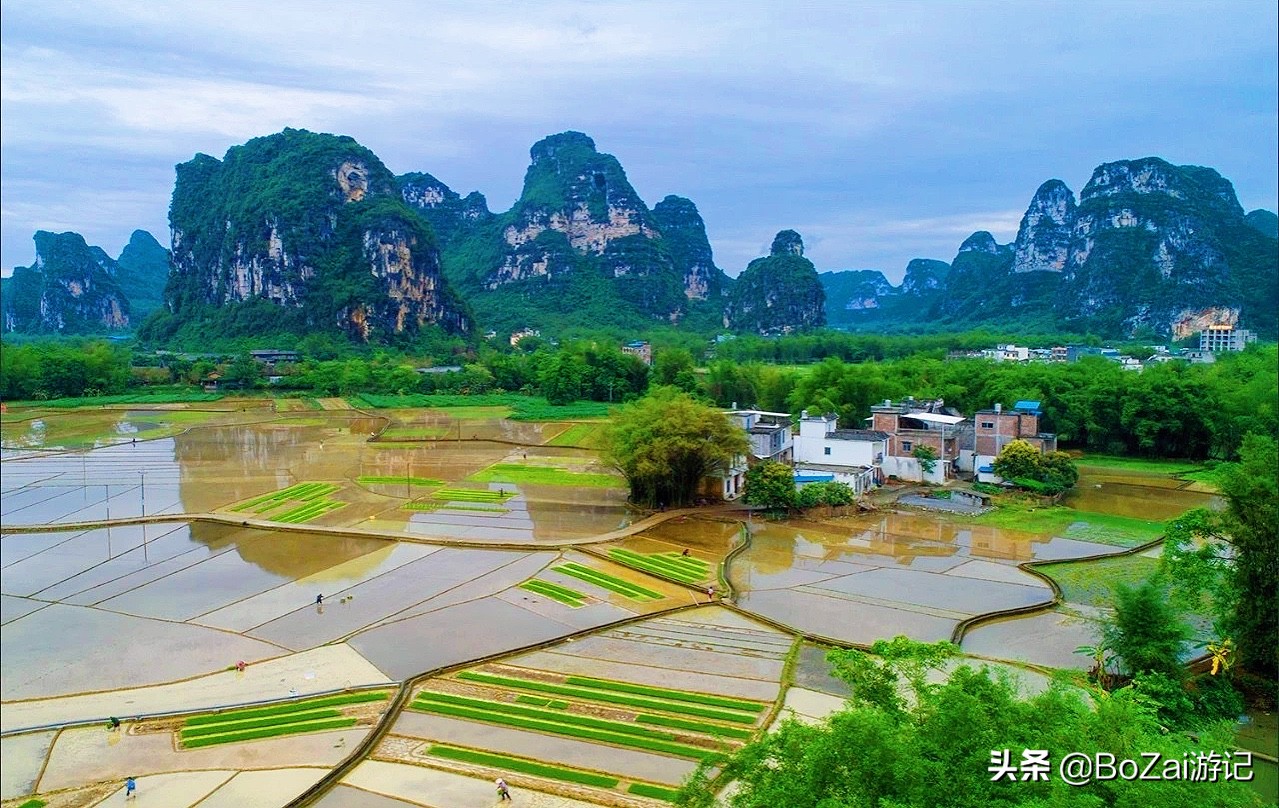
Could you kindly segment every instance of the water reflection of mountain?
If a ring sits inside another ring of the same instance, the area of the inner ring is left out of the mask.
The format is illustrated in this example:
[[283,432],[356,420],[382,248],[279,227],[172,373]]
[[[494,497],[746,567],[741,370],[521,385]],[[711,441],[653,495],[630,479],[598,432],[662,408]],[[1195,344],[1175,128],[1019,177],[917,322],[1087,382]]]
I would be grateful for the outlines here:
[[304,577],[392,546],[393,542],[377,539],[303,533],[281,532],[249,528],[241,528],[213,523],[193,522],[190,526],[191,539],[215,551],[232,546],[241,559],[265,571],[287,579]]

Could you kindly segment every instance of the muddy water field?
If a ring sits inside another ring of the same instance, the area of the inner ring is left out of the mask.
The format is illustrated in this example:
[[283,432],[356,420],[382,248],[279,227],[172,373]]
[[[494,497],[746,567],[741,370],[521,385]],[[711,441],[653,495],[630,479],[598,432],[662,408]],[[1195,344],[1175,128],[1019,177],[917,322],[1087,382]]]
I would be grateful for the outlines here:
[[[0,497],[0,624],[5,776],[0,800],[49,793],[52,804],[91,805],[123,797],[111,780],[144,774],[151,797],[171,805],[282,805],[322,776],[368,728],[338,726],[322,706],[282,729],[303,734],[241,739],[228,729],[228,745],[185,750],[177,734],[47,729],[73,722],[322,698],[450,669],[420,686],[377,750],[324,799],[338,806],[375,792],[390,804],[419,805],[421,787],[457,796],[459,805],[484,804],[493,775],[575,804],[654,805],[645,795],[676,786],[703,752],[747,737],[785,710],[816,718],[837,703],[810,645],[790,681],[785,666],[799,633],[832,643],[861,645],[903,634],[922,640],[952,639],[983,658],[1051,667],[1086,668],[1073,648],[1091,641],[1102,606],[1062,600],[1034,565],[1125,554],[1135,539],[1108,537],[1109,516],[1161,521],[1217,500],[1169,476],[1084,471],[1067,525],[1000,527],[960,516],[894,509],[825,519],[769,521],[732,508],[653,516],[630,508],[623,483],[592,450],[567,443],[594,426],[512,422],[484,409],[361,413],[333,399],[321,410],[281,410],[251,402],[144,410],[32,411],[4,415]],[[562,721],[591,723],[611,738],[648,737],[648,747],[546,733]],[[543,762],[570,771],[572,783],[508,772],[499,761]],[[698,725],[678,706],[710,699],[710,725]],[[706,603],[724,596],[730,583],[736,611]],[[735,732],[734,709],[756,716]],[[92,524],[146,516],[159,521]]]

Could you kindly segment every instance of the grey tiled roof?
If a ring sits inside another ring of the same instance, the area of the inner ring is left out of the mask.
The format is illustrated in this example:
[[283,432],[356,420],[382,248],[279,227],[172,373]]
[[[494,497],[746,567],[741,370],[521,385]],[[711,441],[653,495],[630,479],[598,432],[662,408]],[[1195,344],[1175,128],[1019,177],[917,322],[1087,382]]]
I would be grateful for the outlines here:
[[889,434],[884,431],[852,429],[839,429],[831,432],[826,437],[840,440],[861,441],[885,441],[889,439]]

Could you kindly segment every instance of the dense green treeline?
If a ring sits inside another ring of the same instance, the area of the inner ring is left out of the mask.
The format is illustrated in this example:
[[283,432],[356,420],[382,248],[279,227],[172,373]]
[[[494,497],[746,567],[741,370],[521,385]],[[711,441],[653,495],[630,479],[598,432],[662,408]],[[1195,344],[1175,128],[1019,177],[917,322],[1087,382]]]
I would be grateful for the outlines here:
[[[12,401],[114,393],[143,384],[197,384],[217,370],[225,381],[282,392],[299,391],[318,395],[517,392],[544,396],[554,405],[583,400],[624,403],[643,394],[651,384],[671,386],[724,407],[737,406],[789,412],[835,412],[845,426],[858,426],[873,405],[885,399],[941,399],[964,414],[1026,398],[1042,401],[1045,430],[1057,432],[1061,446],[1095,452],[1153,457],[1232,458],[1246,433],[1279,436],[1279,354],[1274,345],[1253,346],[1245,352],[1220,354],[1215,364],[1161,363],[1135,373],[1097,356],[1074,363],[998,363],[977,359],[944,359],[946,347],[990,344],[988,335],[950,335],[943,344],[930,337],[852,337],[847,334],[829,344],[883,358],[848,362],[834,356],[803,368],[724,358],[725,348],[747,339],[720,344],[716,358],[700,368],[698,346],[677,342],[657,347],[652,368],[621,352],[614,341],[568,340],[559,345],[530,336],[516,347],[486,345],[438,363],[459,368],[451,372],[421,373],[415,369],[432,361],[388,352],[340,356],[317,341],[299,364],[281,368],[269,385],[263,371],[244,354],[186,359],[175,355],[135,354],[114,343],[65,341],[5,343],[0,368],[0,396]],[[787,344],[787,340],[760,340],[760,344]]]

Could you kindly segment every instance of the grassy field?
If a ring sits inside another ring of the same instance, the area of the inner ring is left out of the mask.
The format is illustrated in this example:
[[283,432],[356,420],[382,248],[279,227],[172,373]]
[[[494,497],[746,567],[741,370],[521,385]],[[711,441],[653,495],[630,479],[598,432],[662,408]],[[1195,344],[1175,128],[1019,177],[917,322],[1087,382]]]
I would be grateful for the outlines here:
[[405,441],[438,439],[446,436],[450,430],[447,426],[442,425],[434,426],[424,426],[411,426],[389,427],[379,434],[379,440],[398,440]]
[[698,585],[708,580],[711,575],[711,565],[707,562],[691,556],[683,556],[675,551],[652,554],[642,554],[619,548],[609,550],[609,557],[619,563],[657,575],[691,585]]
[[572,446],[588,448],[599,448],[603,430],[603,426],[599,424],[582,424],[578,423],[571,426],[548,441],[547,445],[553,446],[568,447]]
[[1182,460],[1153,459],[1100,455],[1085,455],[1075,460],[1076,466],[1082,470],[1090,468],[1124,471],[1144,474],[1173,476],[1204,469],[1204,464],[1196,461]]
[[[444,409],[452,417],[462,419],[468,417],[458,412],[462,410],[482,408],[491,410],[484,417],[506,417],[519,421],[537,421],[578,420],[586,418],[603,418],[608,416],[611,405],[601,402],[582,401],[567,405],[551,405],[544,398],[514,394],[493,394],[473,395],[431,394],[381,395],[365,393],[351,398],[366,407],[380,409]],[[494,415],[491,409],[500,409],[504,415]]]
[[194,748],[271,737],[349,727],[357,723],[356,718],[342,715],[340,707],[389,699],[389,694],[384,691],[373,691],[316,698],[259,708],[249,708],[196,716],[186,719],[178,733],[180,745],[184,748]]
[[1061,506],[1036,507],[1015,503],[1003,505],[994,511],[974,517],[973,521],[978,524],[1037,533],[1046,533],[1080,540],[1126,547],[1136,546],[1157,539],[1163,535],[1164,522],[1083,511]]
[[583,472],[576,472],[553,466],[509,463],[497,463],[467,478],[476,482],[496,483],[527,484],[601,488],[620,487],[624,484],[621,479],[612,475]]
[[1160,560],[1138,554],[1089,561],[1067,562],[1038,566],[1037,571],[1047,574],[1061,586],[1063,598],[1067,601],[1100,607],[1109,607],[1113,605],[1113,588],[1119,584],[1132,585],[1138,584],[1150,578],[1159,568]]
[[151,405],[185,403],[199,403],[217,401],[225,397],[222,393],[210,393],[192,389],[185,391],[175,391],[148,393],[138,393],[107,396],[61,398],[44,401],[25,401],[13,402],[8,405],[14,407],[28,406],[57,409],[65,409],[81,407],[131,405]]
[[657,592],[583,565],[573,562],[569,562],[553,569],[564,574],[595,585],[636,601],[659,600],[664,597]]

